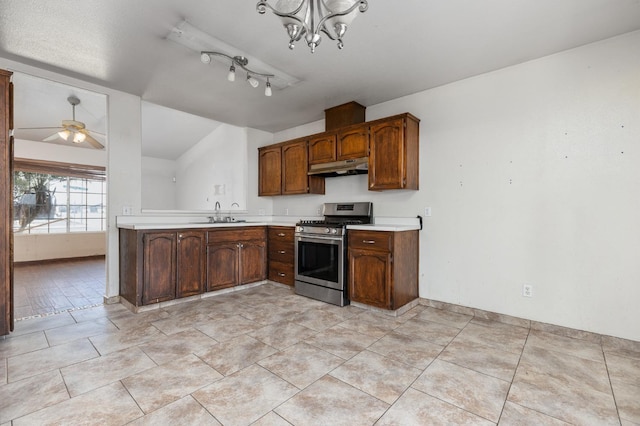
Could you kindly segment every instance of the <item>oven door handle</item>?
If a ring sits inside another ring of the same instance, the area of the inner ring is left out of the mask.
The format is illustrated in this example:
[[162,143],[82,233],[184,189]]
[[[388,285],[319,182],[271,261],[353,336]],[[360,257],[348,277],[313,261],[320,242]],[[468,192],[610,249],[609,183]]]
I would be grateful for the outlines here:
[[339,244],[342,242],[342,238],[317,236],[310,237],[308,236],[297,236],[295,241],[302,242],[311,242],[328,243]]

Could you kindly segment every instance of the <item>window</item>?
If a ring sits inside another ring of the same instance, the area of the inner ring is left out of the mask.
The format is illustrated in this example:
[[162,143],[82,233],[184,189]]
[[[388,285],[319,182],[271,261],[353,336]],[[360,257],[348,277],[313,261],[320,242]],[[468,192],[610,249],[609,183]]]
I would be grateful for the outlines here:
[[14,183],[13,188],[14,212],[13,229],[15,233],[32,234],[105,231],[106,227],[106,186],[104,168],[71,164],[47,162],[32,160],[16,159],[14,166]]

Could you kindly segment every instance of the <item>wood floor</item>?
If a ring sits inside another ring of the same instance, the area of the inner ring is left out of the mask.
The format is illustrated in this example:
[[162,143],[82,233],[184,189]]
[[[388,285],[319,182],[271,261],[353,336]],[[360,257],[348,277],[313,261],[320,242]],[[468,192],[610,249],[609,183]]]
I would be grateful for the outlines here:
[[14,263],[14,315],[16,320],[37,316],[47,315],[102,304],[105,290],[105,257],[91,257],[86,258],[51,261],[36,263]]

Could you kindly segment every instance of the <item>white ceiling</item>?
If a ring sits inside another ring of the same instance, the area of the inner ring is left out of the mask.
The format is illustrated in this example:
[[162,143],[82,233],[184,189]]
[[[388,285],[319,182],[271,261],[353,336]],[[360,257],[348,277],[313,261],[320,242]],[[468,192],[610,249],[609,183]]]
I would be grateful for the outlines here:
[[[0,56],[141,96],[143,100],[222,122],[274,132],[321,119],[324,109],[353,100],[368,106],[624,33],[640,29],[640,0],[369,0],[369,11],[358,16],[344,38],[345,46],[341,51],[326,37],[313,55],[302,42],[292,51],[288,49],[288,39],[276,16],[268,12],[261,16],[255,9],[256,1],[158,0],[0,0]],[[226,81],[227,65],[214,61],[209,65],[202,64],[197,53],[166,39],[173,28],[185,19],[195,26],[246,53],[249,57],[280,69],[302,81],[294,86],[275,91],[270,99],[264,96],[263,87],[252,89],[239,78],[233,84]],[[40,126],[59,122],[63,117],[38,112],[28,122]],[[50,95],[58,103],[56,111],[72,113],[64,92],[54,90]],[[78,109],[78,120],[88,120],[87,127],[104,132],[104,121],[92,122],[79,114],[90,102],[78,93],[83,103]],[[38,111],[33,102],[44,103],[45,93],[29,98],[25,111]],[[16,112],[16,127],[22,127],[22,111]]]

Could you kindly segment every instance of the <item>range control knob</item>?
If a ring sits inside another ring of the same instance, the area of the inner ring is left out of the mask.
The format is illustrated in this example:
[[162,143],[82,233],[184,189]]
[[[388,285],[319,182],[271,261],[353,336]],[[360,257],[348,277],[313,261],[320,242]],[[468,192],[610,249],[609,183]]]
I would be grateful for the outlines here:
[[336,234],[338,233],[338,229],[336,228],[332,229],[331,232],[332,234]]
[[330,229],[329,228],[325,228],[325,233],[328,233],[326,234],[330,233]]
[[296,230],[298,232],[304,232],[304,227],[300,226],[298,226]]

